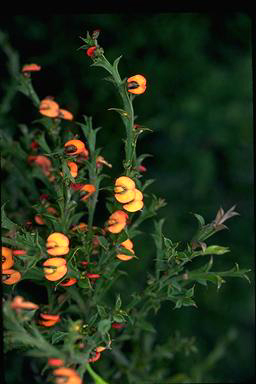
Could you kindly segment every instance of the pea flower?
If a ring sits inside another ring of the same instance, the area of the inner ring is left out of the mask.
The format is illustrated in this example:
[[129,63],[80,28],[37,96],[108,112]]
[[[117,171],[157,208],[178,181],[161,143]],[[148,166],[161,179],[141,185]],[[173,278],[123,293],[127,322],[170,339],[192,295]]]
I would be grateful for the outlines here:
[[91,184],[85,184],[84,186],[80,188],[80,190],[81,200],[84,201],[88,200],[89,198],[96,190],[95,186]]
[[39,306],[38,305],[34,303],[29,301],[25,301],[25,299],[21,296],[15,296],[12,301],[10,305],[13,310],[19,311],[23,309],[28,310],[35,310],[39,308]]
[[82,384],[82,381],[80,377],[74,369],[63,367],[59,367],[61,368],[58,368],[53,371],[53,375],[57,377],[56,378],[55,383],[58,384]]
[[60,367],[64,365],[64,361],[62,359],[56,358],[49,358],[48,361],[48,365],[55,367]]
[[122,231],[125,227],[127,223],[128,215],[124,212],[120,210],[118,210],[113,213],[110,216],[107,223],[107,230],[112,233],[118,233]]
[[103,156],[97,156],[96,159],[96,167],[99,168],[103,166],[104,165],[109,166],[107,167],[112,168],[112,164],[108,163],[104,158]]
[[89,57],[93,57],[96,49],[98,48],[96,46],[92,46],[88,48],[86,52],[86,53]]
[[65,149],[65,153],[69,155],[77,155],[81,153],[85,150],[85,144],[80,140],[73,139],[68,141],[64,144]]
[[4,269],[2,272],[2,277],[3,283],[8,285],[12,285],[16,283],[21,280],[21,273],[19,271],[12,269]]
[[51,160],[47,157],[43,155],[37,155],[35,156],[32,155],[28,156],[28,161],[30,164],[33,163],[41,167],[42,171],[44,174],[44,175],[48,177],[50,181],[54,181],[55,177],[52,174],[52,164]]
[[22,68],[21,73],[22,71],[22,74],[26,77],[30,77],[30,76],[32,72],[36,72],[41,70],[41,66],[37,64],[25,64]]
[[127,83],[128,92],[132,93],[133,94],[141,94],[145,92],[146,88],[146,78],[143,76],[138,74],[138,75],[133,76],[128,78]]
[[72,121],[73,119],[74,118],[72,113],[67,110],[63,109],[59,109],[59,113],[58,117],[62,119]]
[[47,327],[51,327],[55,325],[56,323],[60,321],[60,316],[58,315],[49,314],[41,313],[40,316],[40,320],[38,321],[39,325],[41,325]]
[[[123,247],[128,250],[132,253],[134,254],[133,246],[133,242],[129,239],[126,240],[119,245],[122,247]],[[135,256],[119,253],[115,256],[120,260],[123,261],[127,261],[132,259]]]
[[[45,225],[45,223],[41,216],[39,215],[35,215],[34,219],[37,224],[40,225]],[[48,207],[47,210],[47,212],[54,216],[57,216],[57,210],[53,207]]]
[[62,283],[61,281],[60,285],[65,287],[74,285],[77,281],[77,279],[75,278],[69,278],[65,279]]
[[135,196],[135,182],[130,178],[126,176],[120,176],[115,182],[115,187],[114,189],[115,195],[114,195],[117,201],[121,203],[127,203],[133,200]]
[[46,243],[47,251],[49,255],[54,256],[66,255],[69,251],[69,240],[67,236],[62,233],[56,232],[55,232],[48,236]]
[[143,196],[142,192],[137,189],[135,189],[135,195],[133,200],[127,204],[124,204],[123,207],[125,210],[131,212],[135,212],[142,209],[144,205],[143,200]]
[[2,270],[9,269],[14,266],[14,260],[13,256],[12,251],[10,248],[6,247],[2,246],[4,247],[1,247],[2,259]]
[[64,258],[58,257],[53,257],[48,259],[43,263],[43,265],[45,278],[50,281],[55,281],[59,280],[64,277],[67,272],[67,268],[66,261]]
[[47,97],[40,102],[39,111],[42,115],[47,117],[56,118],[59,116],[59,105],[58,103],[54,101],[52,97]]

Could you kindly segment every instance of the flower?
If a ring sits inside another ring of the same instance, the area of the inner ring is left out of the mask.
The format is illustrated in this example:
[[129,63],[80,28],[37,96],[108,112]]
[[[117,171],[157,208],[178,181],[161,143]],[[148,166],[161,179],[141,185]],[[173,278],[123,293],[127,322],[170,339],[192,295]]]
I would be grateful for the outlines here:
[[95,186],[91,184],[85,184],[81,189],[80,187],[80,192],[82,197],[81,198],[82,201],[85,201],[89,199],[89,198],[96,190]]
[[76,155],[82,153],[85,149],[85,144],[80,140],[73,139],[68,141],[64,144],[65,149],[65,153],[69,155]]
[[[122,247],[123,247],[129,251],[134,254],[133,245],[132,241],[129,239],[126,240],[119,245]],[[127,261],[132,259],[135,256],[119,253],[115,256],[120,260],[123,261]]]
[[70,112],[64,109],[59,109],[59,113],[58,117],[63,119],[72,121],[73,119],[73,114]]
[[76,162],[82,163],[89,158],[89,152],[87,148],[83,148],[85,149],[78,155],[76,160],[78,161]]
[[71,230],[74,231],[79,231],[86,232],[88,229],[88,224],[82,222],[77,225],[73,226]]
[[49,358],[48,361],[48,365],[56,367],[60,367],[64,365],[64,361],[62,359],[56,358]]
[[40,316],[41,320],[38,321],[39,325],[46,326],[44,327],[49,327],[53,326],[58,322],[60,321],[60,316],[58,315],[49,314],[41,313]]
[[101,355],[101,353],[97,351],[92,352],[93,354],[93,356],[87,360],[89,361],[87,362],[96,362],[98,359],[99,361],[99,359]]
[[27,251],[23,250],[13,250],[12,252],[13,256],[23,256],[27,254]]
[[14,309],[18,311],[22,309],[31,310],[35,310],[39,308],[40,307],[36,304],[29,301],[25,301],[23,297],[21,296],[15,296],[10,305],[12,309]]
[[52,169],[52,165],[51,160],[47,157],[43,155],[37,155],[35,156],[31,155],[29,156],[28,157],[28,161],[31,165],[31,163],[35,163],[36,165],[40,166],[44,175],[48,177],[50,181],[52,181],[56,178],[51,174]]
[[125,326],[123,324],[119,323],[112,323],[111,326],[113,329],[121,329]]
[[126,211],[133,212],[135,212],[142,209],[144,205],[143,200],[143,196],[142,192],[137,189],[135,189],[135,196],[133,200],[127,204],[124,204],[123,207]]
[[[44,225],[45,223],[41,216],[39,215],[35,215],[34,219],[36,223],[40,225]],[[56,209],[52,207],[48,207],[47,210],[47,212],[54,216],[57,216],[57,211]]]
[[122,231],[125,227],[127,223],[128,215],[124,212],[120,210],[118,210],[113,213],[110,216],[108,220],[107,225],[108,225],[106,229],[110,232],[113,233],[118,233]]
[[76,176],[77,178],[78,172],[78,167],[76,163],[74,162],[68,161],[67,164],[70,169],[70,172],[71,176],[75,178]]
[[95,279],[100,278],[101,275],[100,274],[88,273],[87,272],[86,277],[90,279]]
[[137,169],[140,171],[138,172],[146,172],[147,170],[147,168],[145,166],[141,165],[139,165]]
[[41,70],[41,66],[37,64],[25,64],[22,68],[21,72],[22,72],[25,77],[30,77],[31,72],[36,72]]
[[133,76],[128,78],[127,83],[128,92],[135,94],[141,94],[145,92],[146,88],[146,78],[143,76],[138,74],[138,75]]
[[4,269],[2,272],[2,276],[3,282],[4,284],[11,285],[17,283],[21,278],[21,273],[19,271],[12,269]]
[[69,278],[65,279],[62,283],[61,281],[60,285],[65,287],[74,285],[77,281],[77,279],[75,278]]
[[39,144],[34,140],[32,140],[30,147],[32,150],[37,150],[39,148]]
[[75,183],[71,183],[70,186],[72,190],[76,191],[81,189],[84,185],[84,184]]
[[49,255],[54,256],[66,255],[69,251],[69,240],[67,236],[62,233],[56,232],[55,232],[48,236],[46,243],[47,251]]
[[114,195],[117,201],[121,203],[127,203],[133,200],[135,196],[135,182],[130,178],[126,176],[121,176],[116,180],[114,189],[115,195]]
[[47,260],[43,263],[44,271],[45,278],[50,281],[55,281],[59,280],[63,277],[64,277],[67,272],[66,260],[64,258],[58,257],[52,257]]
[[92,46],[88,48],[86,52],[86,53],[89,57],[93,57],[95,53],[95,50],[98,48],[96,46]]
[[11,249],[3,246],[2,248],[1,246],[2,260],[2,268],[3,270],[8,269],[10,269],[14,264],[13,254]]
[[55,369],[53,372],[54,376],[56,376],[56,380],[55,383],[58,384],[82,384],[82,381],[80,377],[75,370],[71,368],[62,367]]
[[52,99],[52,97],[47,97],[40,102],[39,111],[42,115],[47,117],[56,118],[59,116],[59,104]]

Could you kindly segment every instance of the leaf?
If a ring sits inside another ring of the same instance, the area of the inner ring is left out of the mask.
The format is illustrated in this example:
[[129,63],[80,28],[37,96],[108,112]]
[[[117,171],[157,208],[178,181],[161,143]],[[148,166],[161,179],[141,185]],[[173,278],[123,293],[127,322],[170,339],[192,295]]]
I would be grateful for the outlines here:
[[56,330],[52,336],[52,343],[54,344],[58,342],[64,338],[67,334],[66,332],[57,331]]
[[98,332],[103,335],[107,333],[110,330],[111,326],[111,321],[108,317],[108,319],[104,319],[99,321],[98,326]]
[[149,332],[156,333],[156,330],[151,323],[145,320],[141,319],[136,323],[136,327],[137,326],[143,330]]
[[205,221],[203,217],[201,215],[194,213],[191,212],[191,214],[195,216],[198,221],[200,225],[200,227],[204,226],[205,225]]
[[118,294],[116,300],[115,306],[115,310],[118,311],[121,307],[122,302],[121,299],[120,294]]
[[1,223],[2,228],[8,229],[10,230],[17,229],[18,227],[18,225],[11,221],[6,215],[4,207],[6,204],[5,202],[1,208],[1,214],[2,218]]
[[118,74],[118,67],[120,60],[122,57],[122,55],[120,56],[116,59],[115,60],[113,64],[113,68],[116,73]]

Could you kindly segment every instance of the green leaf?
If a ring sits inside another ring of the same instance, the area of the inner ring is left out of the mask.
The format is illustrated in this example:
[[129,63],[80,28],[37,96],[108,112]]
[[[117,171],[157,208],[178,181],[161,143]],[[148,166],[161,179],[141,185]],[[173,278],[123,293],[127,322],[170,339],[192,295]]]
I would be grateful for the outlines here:
[[198,221],[200,225],[200,227],[204,226],[205,225],[205,221],[203,217],[201,215],[194,213],[190,213],[193,214],[195,216]]
[[104,319],[99,321],[98,326],[98,332],[103,335],[107,333],[110,330],[111,326],[111,321],[108,317],[108,319]]
[[18,227],[18,225],[11,221],[6,215],[4,207],[6,204],[5,202],[1,208],[1,214],[2,218],[1,223],[2,228],[4,228],[10,230],[17,229]]

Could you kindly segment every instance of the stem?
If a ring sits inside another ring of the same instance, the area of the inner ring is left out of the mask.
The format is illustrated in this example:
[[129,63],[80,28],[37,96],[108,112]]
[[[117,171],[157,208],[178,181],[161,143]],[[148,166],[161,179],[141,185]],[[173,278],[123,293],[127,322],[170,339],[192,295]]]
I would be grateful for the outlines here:
[[105,380],[101,379],[103,378],[101,377],[97,374],[94,371],[88,363],[86,365],[86,369],[92,378],[94,379],[95,383],[96,384],[108,384]]

